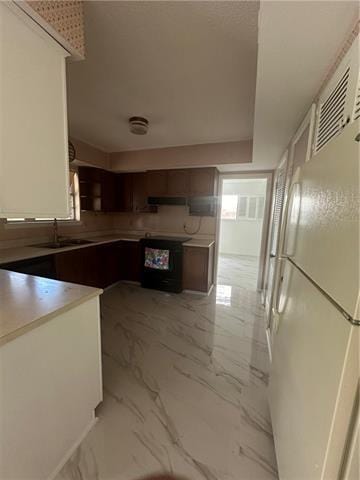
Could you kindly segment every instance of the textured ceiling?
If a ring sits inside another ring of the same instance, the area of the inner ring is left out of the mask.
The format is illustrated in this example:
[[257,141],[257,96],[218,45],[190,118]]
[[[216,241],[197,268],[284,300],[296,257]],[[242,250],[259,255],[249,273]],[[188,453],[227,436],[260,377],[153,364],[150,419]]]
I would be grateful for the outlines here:
[[[239,140],[252,138],[256,76],[258,2],[216,2],[185,2],[181,1],[159,2],[114,2],[92,1],[85,4],[86,61],[68,64],[68,87],[70,132],[73,136],[109,151],[114,151]],[[133,115],[142,115],[150,120],[150,130],[147,136],[135,136],[129,133],[127,119]]]

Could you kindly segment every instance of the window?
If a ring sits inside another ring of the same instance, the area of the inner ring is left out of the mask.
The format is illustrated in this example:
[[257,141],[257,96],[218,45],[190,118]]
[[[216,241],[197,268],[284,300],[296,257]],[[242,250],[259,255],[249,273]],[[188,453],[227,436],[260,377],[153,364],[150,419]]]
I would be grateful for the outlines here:
[[[70,171],[70,186],[69,191],[70,199],[69,197],[70,209],[70,213],[69,217],[61,218],[57,218],[57,220],[64,221],[80,221],[80,207],[79,184],[78,175],[75,171]],[[52,222],[54,218],[19,218],[13,217],[11,218],[7,218],[8,223],[45,223]]]
[[248,197],[242,196],[241,196],[237,198],[239,198],[238,218],[239,217],[246,217],[247,213]]
[[225,219],[234,220],[236,219],[237,215],[238,196],[236,195],[223,195],[222,198],[222,203],[221,218]]
[[258,197],[257,200],[257,209],[256,218],[261,219],[262,219],[264,215],[265,199],[264,197]]
[[261,196],[227,195],[222,195],[222,203],[221,218],[227,220],[258,220],[263,218],[264,214],[265,198]]

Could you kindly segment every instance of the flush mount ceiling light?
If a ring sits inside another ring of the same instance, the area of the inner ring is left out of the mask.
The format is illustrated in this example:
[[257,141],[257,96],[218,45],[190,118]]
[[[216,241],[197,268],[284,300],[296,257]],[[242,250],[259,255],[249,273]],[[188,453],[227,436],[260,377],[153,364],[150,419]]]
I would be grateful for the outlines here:
[[138,135],[145,135],[147,132],[149,127],[149,123],[147,119],[143,117],[138,116],[134,116],[130,118],[129,119],[129,125],[131,133]]

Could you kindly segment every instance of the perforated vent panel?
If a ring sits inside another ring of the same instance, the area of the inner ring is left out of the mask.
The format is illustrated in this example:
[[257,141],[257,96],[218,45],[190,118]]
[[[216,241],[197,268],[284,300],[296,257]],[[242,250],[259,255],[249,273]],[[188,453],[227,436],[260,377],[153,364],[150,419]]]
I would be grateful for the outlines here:
[[328,141],[340,132],[344,125],[345,121],[345,106],[349,82],[350,67],[348,67],[336,85],[325,100],[321,105],[320,108],[316,140],[316,152],[320,150]]
[[279,230],[281,222],[281,217],[283,205],[284,197],[286,182],[286,168],[282,168],[278,171],[278,175],[276,185],[275,201],[274,205],[273,218],[273,226],[271,246],[271,254],[276,255],[277,253],[278,242],[278,238]]
[[356,95],[355,100],[354,110],[353,115],[353,119],[354,121],[360,118],[360,74],[359,74],[358,78]]

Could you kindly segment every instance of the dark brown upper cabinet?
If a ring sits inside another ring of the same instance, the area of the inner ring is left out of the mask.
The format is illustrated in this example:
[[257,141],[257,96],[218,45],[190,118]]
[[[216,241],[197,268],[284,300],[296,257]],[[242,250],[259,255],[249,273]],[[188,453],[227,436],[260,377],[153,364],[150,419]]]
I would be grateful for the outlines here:
[[102,170],[101,196],[101,200],[102,204],[100,209],[105,212],[112,212],[116,211],[116,176],[111,172]]
[[146,175],[147,185],[147,194],[151,197],[155,197],[164,196],[168,194],[168,176],[166,170],[155,170],[153,171],[148,171]]
[[157,207],[148,205],[147,197],[212,197],[216,195],[217,187],[218,172],[216,168],[205,168],[162,170],[158,170],[136,173],[115,173],[92,167],[79,167],[81,209],[91,211],[114,212],[157,213]]
[[133,212],[133,173],[125,173],[123,174],[116,174],[116,210],[122,212]]
[[132,179],[133,193],[133,213],[157,213],[157,207],[148,205],[147,178],[147,172],[140,172],[138,173],[134,173]]
[[122,212],[145,213],[157,213],[157,206],[148,206],[147,179],[146,172],[141,172],[139,173],[133,173],[117,174],[117,185],[116,190],[117,194],[116,211]]
[[217,191],[217,184],[218,172],[216,168],[199,168],[189,169],[189,196],[212,196],[216,195]]
[[147,188],[148,196],[156,197],[167,196],[212,196],[216,195],[218,173],[216,168],[211,167],[207,168],[182,169],[147,171]]
[[180,170],[167,170],[167,179],[168,185],[167,194],[173,196],[187,196],[189,193],[189,170],[185,169]]
[[103,206],[103,201],[102,196],[104,191],[103,186],[103,170],[91,167],[80,167],[78,173],[79,177],[80,195],[80,206],[81,210],[92,211],[102,211],[104,207]]

